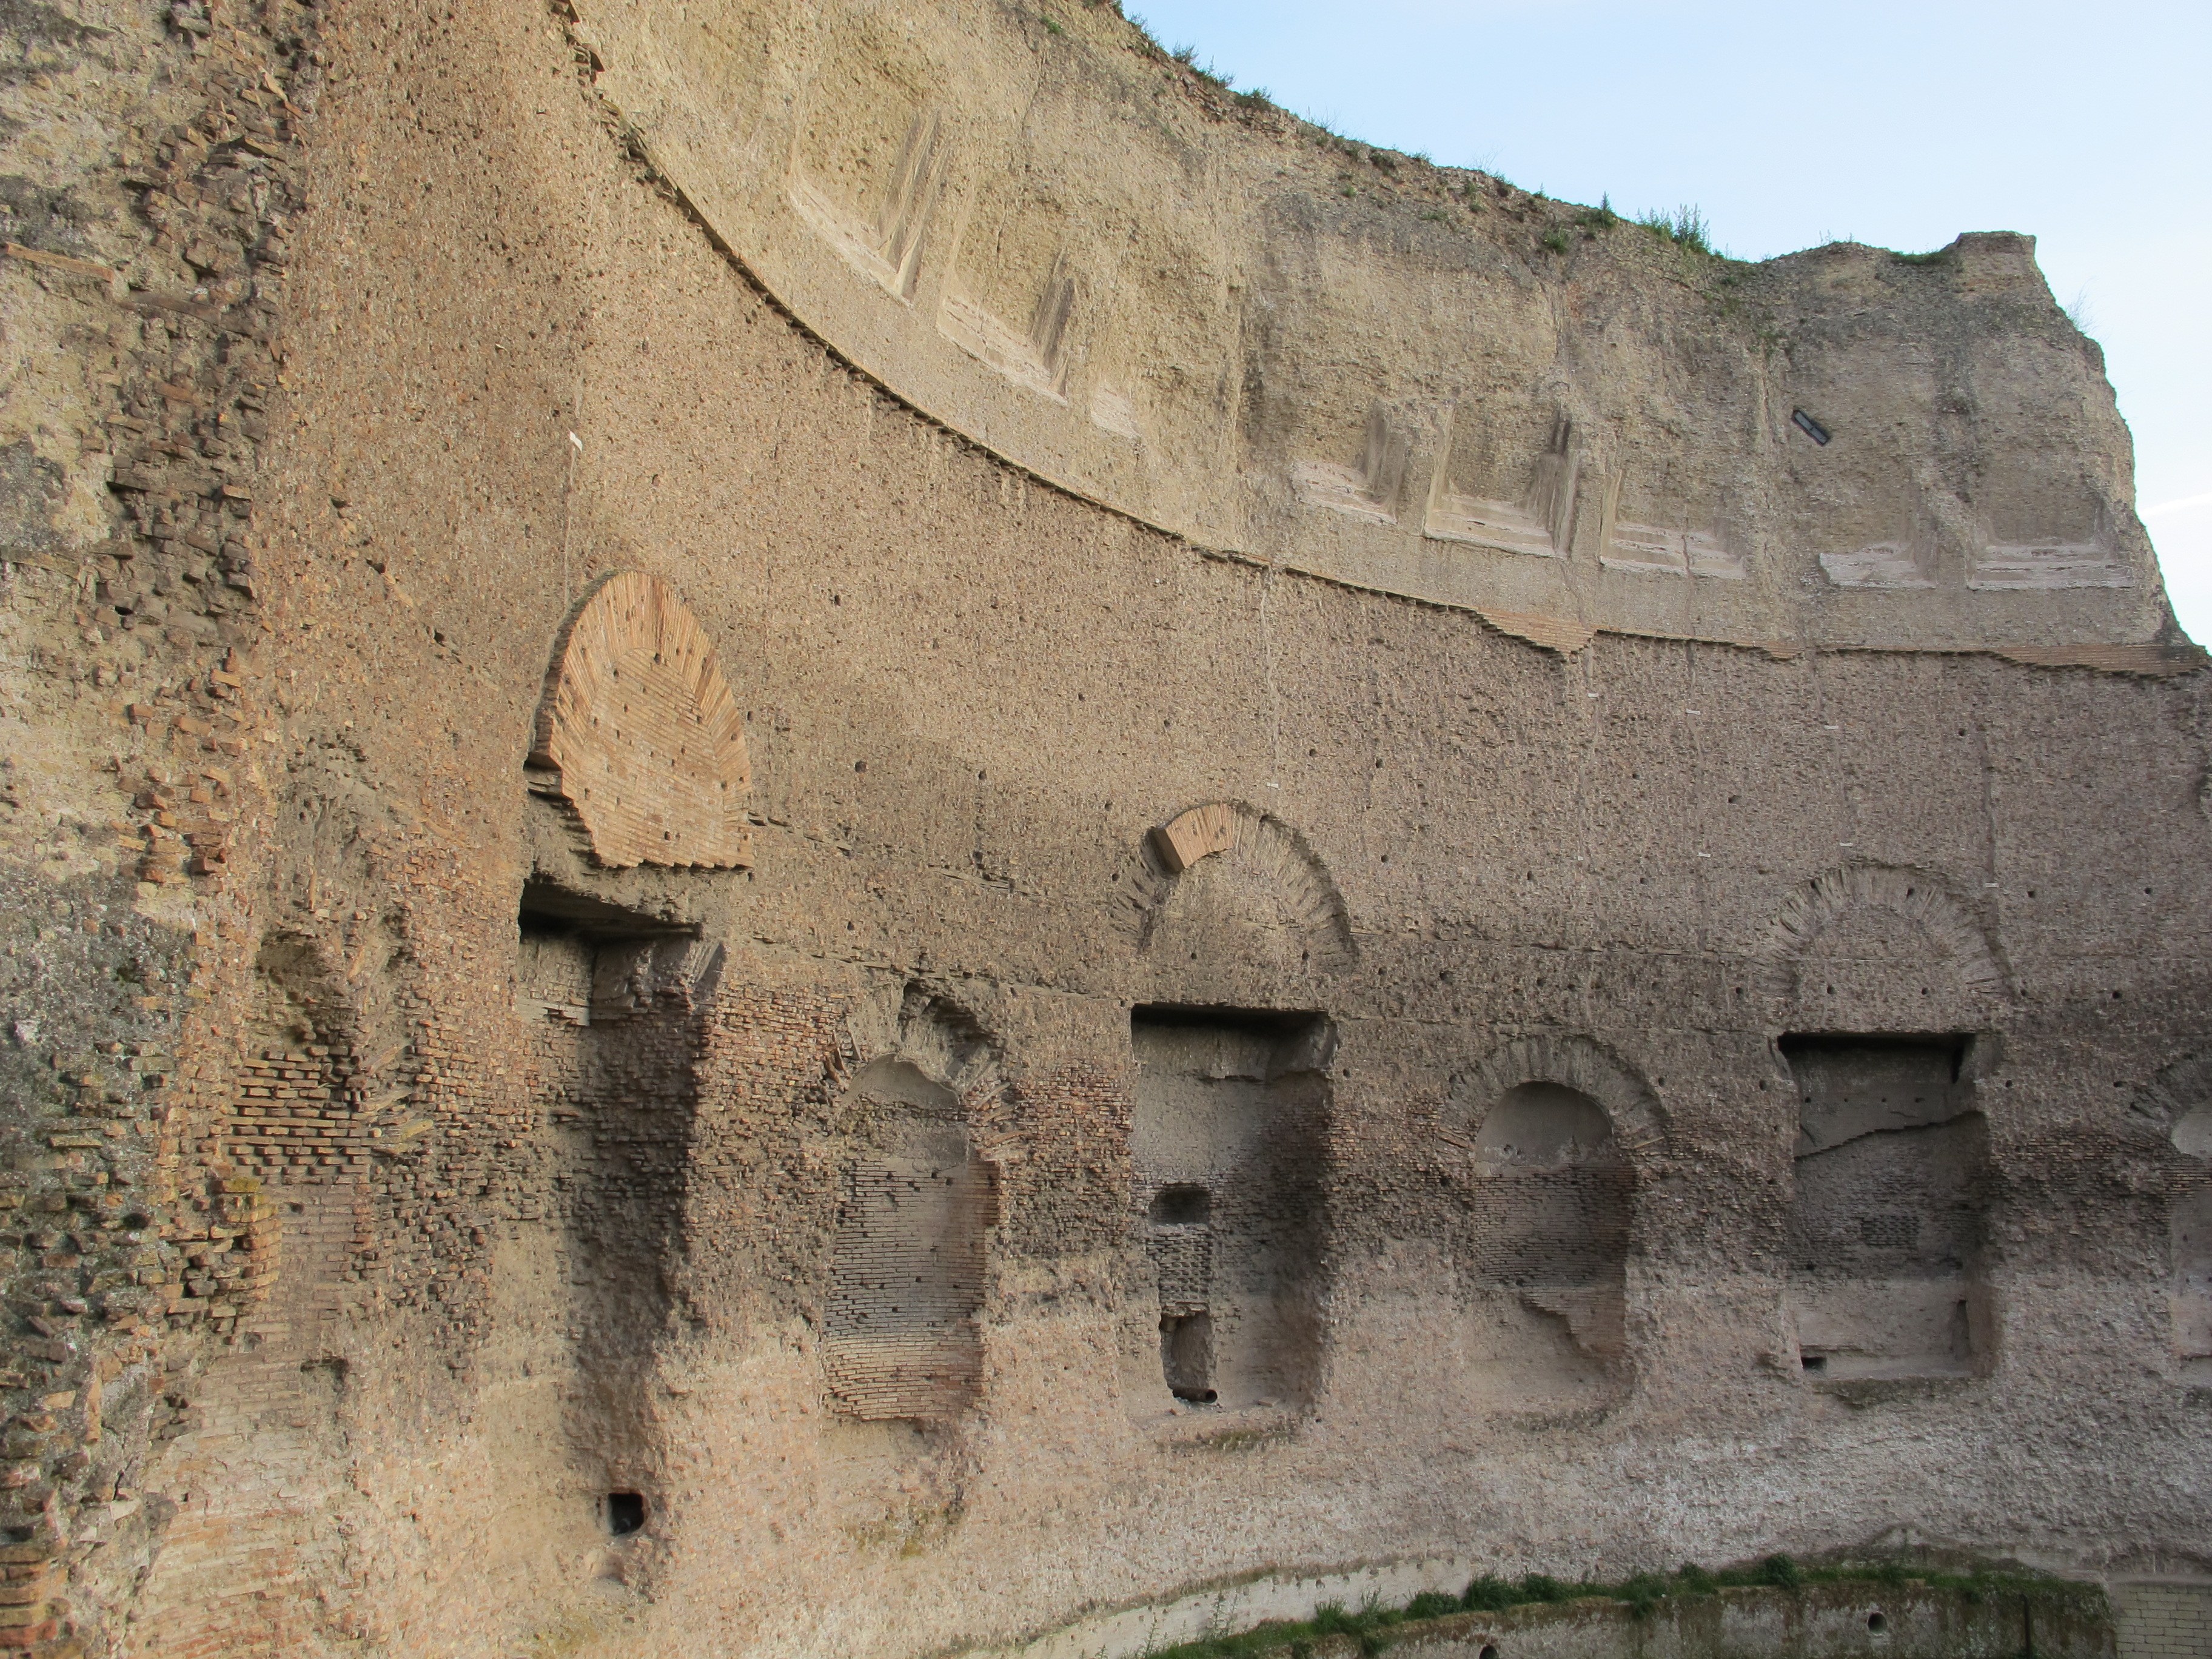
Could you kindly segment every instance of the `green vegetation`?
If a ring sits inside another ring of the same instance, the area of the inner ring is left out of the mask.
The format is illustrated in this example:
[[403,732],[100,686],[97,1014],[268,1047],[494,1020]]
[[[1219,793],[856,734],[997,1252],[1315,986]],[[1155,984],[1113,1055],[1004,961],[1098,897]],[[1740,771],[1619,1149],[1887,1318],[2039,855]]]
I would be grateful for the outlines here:
[[1950,1572],[1893,1561],[1811,1568],[1778,1553],[1753,1563],[1713,1571],[1687,1563],[1671,1574],[1640,1573],[1620,1583],[1565,1583],[1545,1574],[1529,1574],[1513,1583],[1490,1575],[1477,1577],[1456,1597],[1437,1591],[1423,1592],[1401,1609],[1370,1606],[1353,1611],[1337,1604],[1323,1605],[1306,1621],[1269,1621],[1248,1631],[1155,1650],[1152,1659],[1310,1659],[1316,1638],[1356,1637],[1361,1654],[1381,1653],[1401,1626],[1470,1612],[1498,1613],[1524,1606],[1555,1605],[1592,1597],[1626,1603],[1634,1617],[1645,1618],[1664,1601],[1710,1595],[1726,1587],[1796,1591],[1814,1584],[1863,1583],[1893,1589],[1907,1584],[1959,1592],[1970,1605],[1999,1594],[2073,1600],[2096,1593],[2090,1587],[2027,1572],[1986,1571]]
[[[1221,72],[1210,62],[1201,64],[1198,62],[1198,49],[1194,45],[1184,44],[1173,48],[1167,55],[1175,63],[1189,70],[1201,80],[1226,90],[1233,85],[1233,76]],[[1263,101],[1266,96],[1263,92],[1261,95]]]
[[1620,222],[1619,216],[1611,207],[1609,195],[1606,195],[1597,208],[1585,210],[1575,222],[1583,228],[1586,239],[1593,240],[1600,231],[1610,230]]
[[1563,254],[1568,251],[1571,240],[1565,228],[1556,228],[1547,233],[1541,240],[1543,246],[1555,252]]
[[[1137,13],[1123,13],[1124,20],[1137,32],[1142,49],[1161,60],[1171,62],[1188,70],[1202,80],[1227,90],[1233,83],[1233,77],[1218,71],[1211,63],[1199,64],[1197,46],[1187,44],[1167,49],[1152,32],[1147,21]],[[1264,102],[1267,94],[1261,91],[1259,98]]]
[[1765,1558],[1756,1569],[1756,1582],[1782,1589],[1795,1589],[1803,1582],[1803,1576],[1796,1563],[1786,1555],[1777,1554]]
[[1639,216],[1636,222],[1641,227],[1687,251],[1711,256],[1716,252],[1710,240],[1710,228],[1702,212],[1694,206],[1685,204],[1670,215],[1656,210]]

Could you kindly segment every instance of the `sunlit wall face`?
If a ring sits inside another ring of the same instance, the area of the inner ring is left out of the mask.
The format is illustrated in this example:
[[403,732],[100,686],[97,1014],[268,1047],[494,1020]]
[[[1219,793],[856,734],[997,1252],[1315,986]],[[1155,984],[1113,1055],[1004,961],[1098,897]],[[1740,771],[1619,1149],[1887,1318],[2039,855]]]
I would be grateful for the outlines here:
[[[2212,638],[2212,451],[2197,389],[2212,379],[2212,314],[2203,302],[2212,242],[2212,106],[2201,94],[2212,71],[2212,11],[2172,0],[2110,8],[2094,17],[2052,3],[1917,5],[1893,0],[1841,10],[1632,0],[1380,0],[1357,15],[1312,0],[1133,0],[1157,37],[1290,108],[1367,141],[1494,171],[1531,190],[1634,212],[1697,204],[1729,252],[1759,259],[1842,238],[1911,252],[1941,246],[1962,230],[2011,229],[2033,234],[2051,290],[2107,354],[2108,371],[2136,442],[2139,499],[2180,622],[2197,639]],[[1561,103],[1561,69],[1571,64],[1571,118]]]

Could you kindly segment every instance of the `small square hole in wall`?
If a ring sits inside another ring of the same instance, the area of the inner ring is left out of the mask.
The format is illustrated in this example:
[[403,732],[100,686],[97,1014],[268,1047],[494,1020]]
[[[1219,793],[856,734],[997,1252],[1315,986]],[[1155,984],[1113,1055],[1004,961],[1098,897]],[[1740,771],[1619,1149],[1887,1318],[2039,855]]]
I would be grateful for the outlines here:
[[608,1531],[617,1538],[638,1533],[644,1527],[647,1511],[645,1501],[641,1494],[631,1492],[611,1492],[606,1495],[605,1510]]
[[1825,1372],[1827,1364],[1827,1356],[1823,1353],[1805,1352],[1801,1354],[1801,1363],[1803,1371],[1808,1374],[1817,1375]]
[[1188,1183],[1164,1187],[1153,1200],[1150,1208],[1150,1218],[1155,1224],[1176,1225],[1198,1225],[1208,1223],[1211,1213],[1211,1195],[1205,1187]]

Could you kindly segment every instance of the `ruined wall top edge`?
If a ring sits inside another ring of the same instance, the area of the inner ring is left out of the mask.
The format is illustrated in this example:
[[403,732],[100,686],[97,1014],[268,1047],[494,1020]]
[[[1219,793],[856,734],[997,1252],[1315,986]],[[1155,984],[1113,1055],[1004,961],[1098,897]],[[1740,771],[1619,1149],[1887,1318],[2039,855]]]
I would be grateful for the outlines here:
[[1351,145],[1165,58],[1112,7],[1073,4],[1051,17],[977,1],[797,5],[787,0],[578,0],[575,31],[600,92],[659,172],[731,252],[805,325],[899,398],[1046,480],[1198,543],[1363,586],[1473,609],[1509,630],[1565,649],[1602,630],[1762,645],[2002,651],[2130,667],[2177,638],[2134,499],[2130,448],[2098,354],[2053,304],[2025,236],[1972,234],[1918,259],[1842,244],[1753,265],[1716,258],[1609,216],[1528,195],[1492,178]]

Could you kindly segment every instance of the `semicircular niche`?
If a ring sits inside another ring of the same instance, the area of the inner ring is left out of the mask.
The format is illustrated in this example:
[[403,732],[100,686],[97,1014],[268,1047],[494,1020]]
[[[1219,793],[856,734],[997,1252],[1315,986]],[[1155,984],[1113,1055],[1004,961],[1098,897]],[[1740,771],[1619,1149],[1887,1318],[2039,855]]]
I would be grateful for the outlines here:
[[642,572],[623,570],[597,582],[570,614],[556,641],[528,765],[554,776],[532,786],[568,801],[585,827],[593,858],[605,866],[738,867],[750,863],[750,842],[743,803],[750,781],[742,714],[726,687],[712,641],[671,584]]

